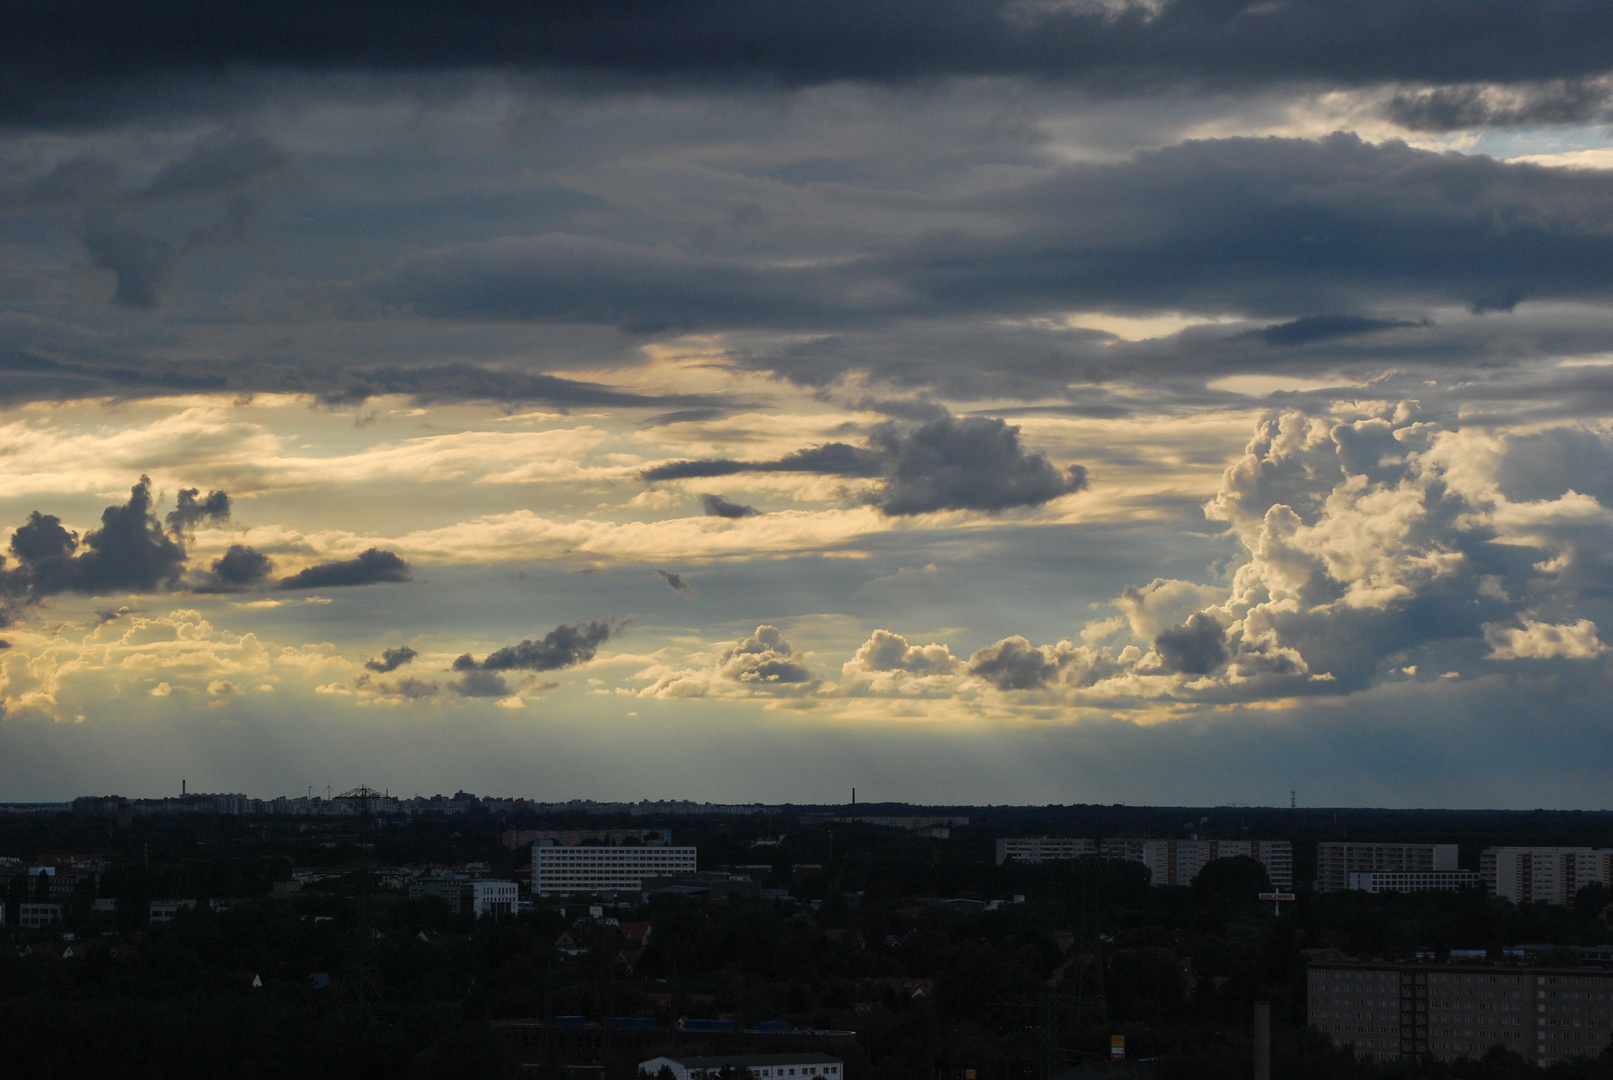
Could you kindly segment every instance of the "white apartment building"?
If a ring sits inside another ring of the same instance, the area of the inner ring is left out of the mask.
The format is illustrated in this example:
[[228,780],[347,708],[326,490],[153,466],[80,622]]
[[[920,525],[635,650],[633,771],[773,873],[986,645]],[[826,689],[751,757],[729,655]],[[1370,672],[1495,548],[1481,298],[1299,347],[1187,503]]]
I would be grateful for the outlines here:
[[726,1068],[737,1074],[743,1069],[755,1080],[843,1080],[843,1061],[829,1055],[815,1052],[788,1054],[763,1054],[698,1057],[658,1057],[639,1063],[639,1070],[653,1078],[664,1068],[668,1069],[676,1080],[715,1080]]
[[1067,860],[1098,854],[1097,843],[1090,839],[1045,837],[999,838],[996,842],[996,864],[1002,865],[1009,860],[1033,863],[1056,860]]
[[488,880],[476,880],[466,884],[471,892],[472,910],[476,917],[513,915],[518,909],[519,892],[517,884],[513,882]]
[[1292,844],[1288,841],[1254,840],[1182,840],[1111,838],[1102,842],[1102,853],[1108,857],[1140,862],[1149,868],[1153,886],[1188,885],[1204,866],[1215,859],[1242,856],[1252,858],[1264,864],[1274,889],[1287,892],[1292,886]]
[[1594,882],[1613,887],[1613,850],[1584,847],[1499,847],[1483,850],[1480,859],[1480,874],[1489,892],[1518,904],[1531,903],[1571,904],[1579,889]]
[[1458,870],[1457,844],[1401,843],[1363,843],[1338,841],[1318,843],[1316,891],[1321,892],[1348,890],[1351,874],[1384,871],[1417,872],[1444,872]]
[[546,846],[536,843],[533,848],[532,892],[538,896],[638,891],[644,878],[694,873],[696,869],[696,847],[650,846]]
[[1454,870],[1432,871],[1384,871],[1353,872],[1349,875],[1348,890],[1372,893],[1432,891],[1456,891],[1477,887],[1481,882],[1481,876],[1474,871]]

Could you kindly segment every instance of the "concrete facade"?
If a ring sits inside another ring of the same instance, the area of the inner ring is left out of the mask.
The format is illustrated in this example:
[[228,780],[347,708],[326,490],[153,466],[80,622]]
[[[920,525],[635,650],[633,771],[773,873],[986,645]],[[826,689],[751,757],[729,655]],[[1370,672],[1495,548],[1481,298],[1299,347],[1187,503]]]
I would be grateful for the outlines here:
[[1330,1036],[1336,1046],[1351,1045],[1360,1056],[1381,1060],[1428,1055],[1448,1062],[1462,1056],[1475,1058],[1499,1044],[1542,1066],[1573,1057],[1593,1057],[1609,1044],[1613,1003],[1613,972],[1487,964],[1447,965],[1360,962],[1312,963],[1308,969],[1308,1023]]

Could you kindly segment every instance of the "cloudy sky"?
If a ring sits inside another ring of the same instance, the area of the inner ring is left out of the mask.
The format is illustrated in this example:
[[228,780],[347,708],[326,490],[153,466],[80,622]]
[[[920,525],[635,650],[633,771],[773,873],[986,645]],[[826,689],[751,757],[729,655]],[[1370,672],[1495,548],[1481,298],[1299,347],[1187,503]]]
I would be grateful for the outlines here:
[[329,786],[613,799],[931,802],[1286,803],[1317,805],[1606,807],[1613,609],[1613,11],[1606,3],[1400,0],[889,0],[399,4],[8,4],[0,26],[0,798],[225,790],[267,796]]

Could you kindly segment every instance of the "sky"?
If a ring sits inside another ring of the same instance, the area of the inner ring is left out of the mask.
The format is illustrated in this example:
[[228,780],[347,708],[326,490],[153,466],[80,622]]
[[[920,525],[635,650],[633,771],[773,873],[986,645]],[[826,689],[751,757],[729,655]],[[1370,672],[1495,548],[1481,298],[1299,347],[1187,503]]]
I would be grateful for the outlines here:
[[0,801],[233,790],[259,797],[368,785],[405,794],[468,791],[552,800],[901,801],[936,804],[1161,803],[1606,808],[1613,752],[1613,60],[1613,7],[1594,1],[867,0],[790,5],[732,0],[239,5],[23,0],[0,13]]

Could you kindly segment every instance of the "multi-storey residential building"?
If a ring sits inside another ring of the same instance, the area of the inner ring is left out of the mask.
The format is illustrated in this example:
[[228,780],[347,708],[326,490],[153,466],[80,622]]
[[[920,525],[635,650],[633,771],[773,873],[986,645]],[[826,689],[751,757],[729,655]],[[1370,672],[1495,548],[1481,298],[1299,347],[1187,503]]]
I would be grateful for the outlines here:
[[1374,893],[1390,892],[1455,891],[1478,887],[1481,883],[1480,875],[1474,871],[1458,870],[1434,871],[1405,871],[1384,870],[1367,872],[1351,872],[1347,885],[1350,890]]
[[582,894],[638,890],[645,878],[694,873],[696,869],[696,847],[649,846],[547,846],[536,843],[533,848],[532,889],[534,895]]
[[1215,859],[1241,856],[1253,858],[1264,865],[1274,888],[1285,891],[1292,887],[1292,849],[1290,841],[1248,840],[1170,840],[1112,838],[1102,841],[1101,853],[1107,856],[1140,862],[1150,869],[1152,886],[1188,885],[1204,866]]
[[1001,865],[1010,860],[1034,863],[1046,861],[1074,859],[1099,853],[1095,840],[1074,838],[1045,837],[999,838],[996,842],[996,863]]
[[1591,882],[1613,887],[1613,850],[1584,847],[1498,847],[1486,849],[1481,853],[1480,874],[1489,892],[1518,904],[1527,903],[1571,904],[1578,890]]
[[1595,1056],[1610,1042],[1610,1010],[1613,1006],[1613,972],[1487,964],[1451,965],[1361,962],[1314,962],[1308,969],[1309,1022],[1341,1045],[1351,1045],[1362,1056],[1380,1060],[1427,1055],[1444,1060],[1480,1056],[1492,1046],[1505,1046],[1542,1066],[1571,1057]]
[[1381,871],[1430,872],[1456,871],[1458,867],[1457,844],[1323,842],[1318,844],[1316,890],[1320,892],[1341,891],[1350,888],[1350,874]]

